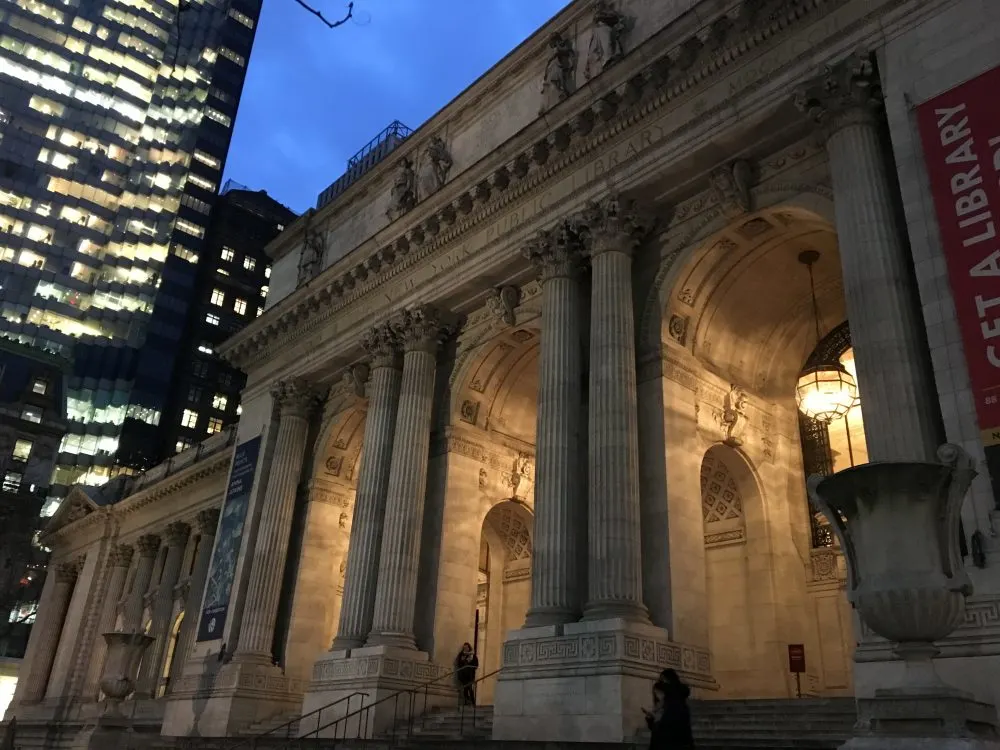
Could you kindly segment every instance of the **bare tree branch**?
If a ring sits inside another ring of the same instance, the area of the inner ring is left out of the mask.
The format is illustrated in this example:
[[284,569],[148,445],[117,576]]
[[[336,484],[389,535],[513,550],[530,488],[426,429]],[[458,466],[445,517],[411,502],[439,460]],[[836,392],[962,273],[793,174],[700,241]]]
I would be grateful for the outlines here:
[[323,16],[319,10],[312,7],[302,0],[295,0],[299,5],[314,15],[330,29],[338,27],[344,24],[353,17],[353,2],[349,2],[347,8],[347,12],[345,16],[339,20],[332,22]]

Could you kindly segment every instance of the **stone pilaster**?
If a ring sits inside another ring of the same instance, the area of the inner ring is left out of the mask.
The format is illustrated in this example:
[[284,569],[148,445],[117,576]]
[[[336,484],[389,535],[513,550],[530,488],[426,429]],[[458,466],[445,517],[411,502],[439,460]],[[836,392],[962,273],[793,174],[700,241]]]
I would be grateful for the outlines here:
[[572,622],[579,618],[582,602],[581,551],[585,544],[586,507],[580,484],[579,450],[582,422],[580,409],[582,380],[580,290],[580,244],[572,229],[564,224],[553,232],[541,232],[525,249],[524,254],[538,269],[542,287],[542,337],[540,348],[536,459],[531,601],[525,625],[531,627]]
[[196,529],[200,537],[183,607],[185,615],[181,627],[173,659],[178,670],[172,670],[172,680],[180,674],[180,668],[186,661],[200,618],[200,609],[214,546],[215,537],[219,521],[220,510],[212,508],[201,511],[196,515]]
[[83,696],[85,700],[96,700],[99,694],[99,685],[107,652],[107,645],[103,635],[114,630],[118,614],[121,599],[134,552],[134,547],[127,545],[116,545],[110,552],[108,563],[110,571],[107,587],[101,607],[96,633],[96,637],[85,677]]
[[936,411],[937,397],[932,378],[915,282],[909,267],[908,251],[895,214],[886,157],[879,134],[878,118],[881,107],[881,91],[870,55],[856,55],[841,63],[827,68],[825,74],[796,93],[795,101],[800,110],[823,126],[834,191],[836,223],[848,317],[850,326],[870,461],[934,461],[940,439]]
[[157,556],[161,542],[160,536],[149,534],[140,537],[137,541],[137,548],[139,552],[139,558],[135,575],[133,579],[131,590],[126,600],[122,614],[122,623],[121,632],[130,633],[141,632],[143,627],[142,617],[145,607],[145,597],[150,585]]
[[372,629],[367,644],[415,649],[414,616],[432,420],[437,350],[449,328],[433,308],[423,306],[404,312],[390,323],[403,345],[404,359],[390,471]]
[[151,630],[148,634],[155,639],[145,654],[136,692],[138,698],[156,698],[162,670],[162,665],[171,635],[172,617],[175,597],[174,590],[178,580],[191,527],[181,522],[175,522],[168,525],[164,535],[167,546],[166,556],[159,584],[153,597]]
[[260,518],[247,594],[248,606],[245,611],[235,659],[272,663],[272,643],[279,604],[297,488],[305,455],[310,413],[317,403],[317,391],[302,379],[278,382],[271,391],[279,409],[279,423],[267,489]]
[[80,561],[58,564],[50,574],[56,576],[51,597],[46,604],[48,610],[40,610],[31,637],[37,644],[29,672],[25,677],[27,684],[21,695],[21,702],[28,703],[41,701],[44,697],[59,644],[67,612],[81,567]]
[[633,251],[645,233],[635,207],[613,197],[589,207],[582,218],[592,267],[590,349],[588,487],[588,595],[583,618],[590,620],[617,618],[648,623],[648,614],[642,601],[642,578],[635,333],[631,270]]
[[363,645],[371,631],[378,579],[386,499],[388,489],[401,384],[401,363],[398,337],[389,325],[372,328],[362,342],[371,359],[368,409],[364,431],[363,446],[346,567],[338,631],[332,646],[332,650],[349,649]]

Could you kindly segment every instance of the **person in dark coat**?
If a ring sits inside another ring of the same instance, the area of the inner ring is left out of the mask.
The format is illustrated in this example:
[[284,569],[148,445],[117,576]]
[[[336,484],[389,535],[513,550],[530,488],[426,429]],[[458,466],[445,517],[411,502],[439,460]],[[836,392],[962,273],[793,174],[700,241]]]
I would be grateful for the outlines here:
[[687,701],[691,691],[681,680],[674,669],[665,669],[660,675],[653,687],[653,711],[644,711],[647,723],[651,731],[650,750],[677,750],[694,748],[690,711]]
[[465,705],[475,705],[475,680],[476,670],[479,666],[478,659],[470,644],[466,641],[456,658],[455,663],[456,675],[462,691],[462,700]]

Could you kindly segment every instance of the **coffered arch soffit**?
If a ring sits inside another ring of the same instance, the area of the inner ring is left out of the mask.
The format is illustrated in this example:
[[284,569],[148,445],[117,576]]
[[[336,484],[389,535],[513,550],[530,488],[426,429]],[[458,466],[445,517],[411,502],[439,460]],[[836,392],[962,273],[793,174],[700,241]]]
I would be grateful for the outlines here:
[[355,396],[344,396],[327,406],[316,443],[316,454],[314,464],[314,478],[351,486],[356,482],[358,465],[360,460],[367,406],[365,401]]
[[660,269],[643,311],[641,337],[646,351],[683,347],[706,368],[767,398],[787,398],[803,363],[816,342],[808,272],[797,260],[802,250],[817,250],[821,256],[813,268],[823,334],[846,319],[839,253],[833,221],[833,204],[825,188],[817,187],[814,192],[791,195],[764,194],[757,197],[761,203],[770,197],[770,207],[729,221],[715,211],[687,230],[689,234],[665,245]]

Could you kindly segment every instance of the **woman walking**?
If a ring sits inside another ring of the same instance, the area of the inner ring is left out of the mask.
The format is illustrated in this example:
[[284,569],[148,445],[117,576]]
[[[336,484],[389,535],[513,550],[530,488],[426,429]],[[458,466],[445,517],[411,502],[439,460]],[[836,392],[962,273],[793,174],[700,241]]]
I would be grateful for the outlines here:
[[643,709],[647,723],[651,731],[650,750],[688,750],[694,747],[690,711],[687,701],[691,691],[681,680],[674,669],[665,669],[660,675],[653,687],[653,707],[651,712]]

